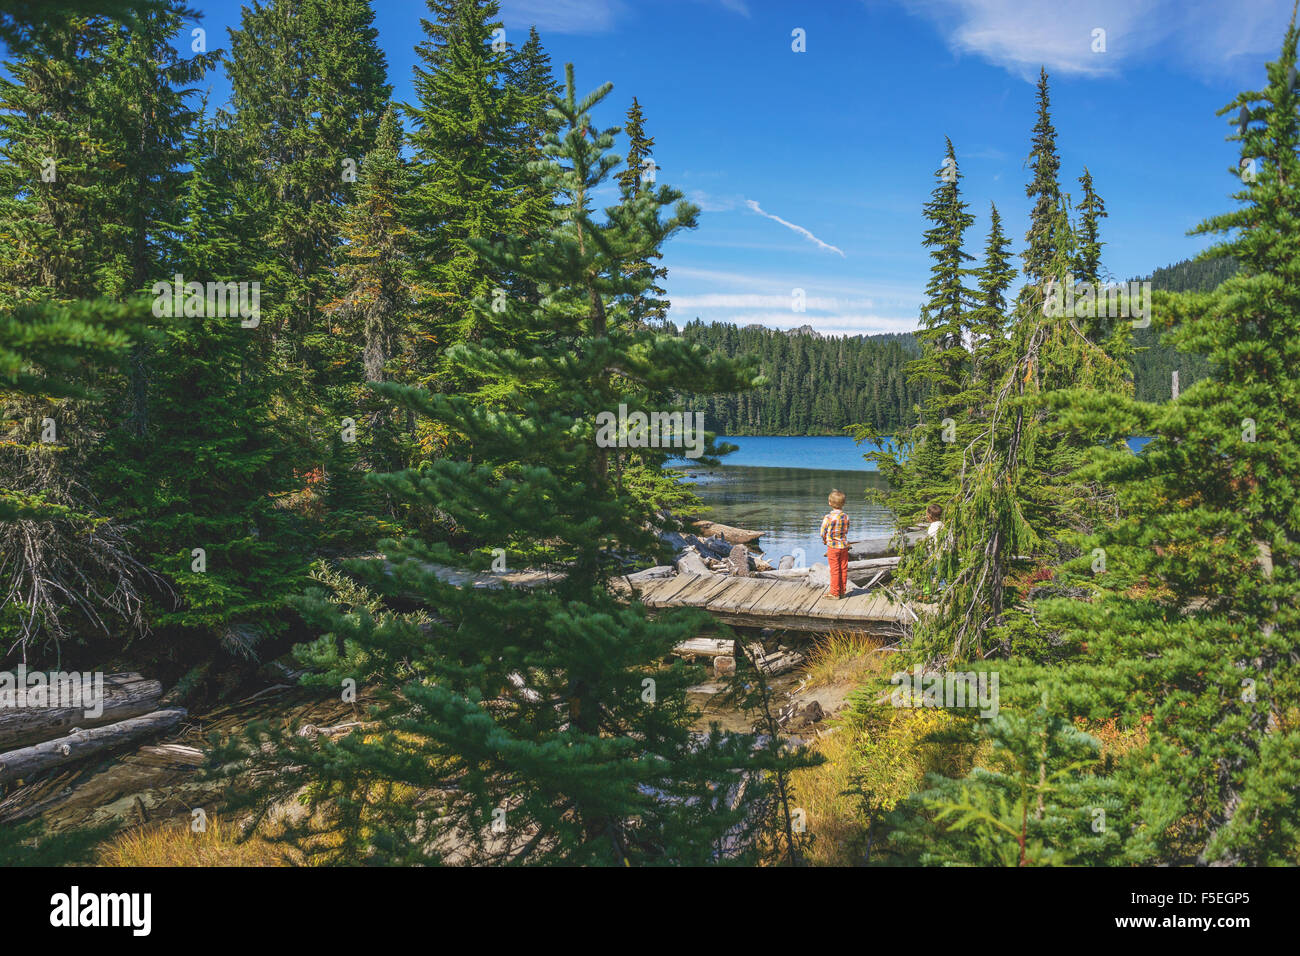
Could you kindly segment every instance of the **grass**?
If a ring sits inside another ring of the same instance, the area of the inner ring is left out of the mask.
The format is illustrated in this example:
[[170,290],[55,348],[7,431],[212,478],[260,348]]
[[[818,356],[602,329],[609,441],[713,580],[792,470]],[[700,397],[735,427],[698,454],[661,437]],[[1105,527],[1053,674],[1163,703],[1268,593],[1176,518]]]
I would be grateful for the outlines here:
[[166,824],[136,828],[116,835],[99,851],[98,864],[108,867],[207,867],[216,866],[249,867],[292,866],[300,862],[292,850],[256,836],[240,842],[238,828],[215,816],[209,819],[205,832],[193,832],[187,823]]
[[808,656],[805,667],[808,678],[807,687],[832,686],[842,684],[860,685],[882,675],[891,654],[881,650],[884,640],[860,632],[834,631],[818,639]]

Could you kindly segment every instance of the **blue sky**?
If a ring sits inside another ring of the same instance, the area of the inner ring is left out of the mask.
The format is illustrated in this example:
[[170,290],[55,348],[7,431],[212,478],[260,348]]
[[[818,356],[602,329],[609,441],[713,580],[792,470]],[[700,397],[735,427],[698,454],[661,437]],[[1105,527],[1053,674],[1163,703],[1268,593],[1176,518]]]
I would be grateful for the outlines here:
[[[957,152],[964,194],[977,218],[967,240],[968,251],[980,255],[993,201],[1020,251],[1026,224],[1025,169],[1039,64],[1049,70],[1065,190],[1077,193],[1077,178],[1086,164],[1111,216],[1103,223],[1103,265],[1120,280],[1193,255],[1209,243],[1185,233],[1204,217],[1229,208],[1237,155],[1217,110],[1243,89],[1261,86],[1264,65],[1279,49],[1293,0],[1018,0],[816,0],[501,0],[508,40],[519,43],[535,22],[559,74],[572,61],[583,90],[611,80],[615,88],[596,116],[601,125],[619,125],[634,94],[642,103],[662,182],[676,185],[704,209],[699,229],[674,239],[664,251],[674,320],[697,318],[783,328],[806,324],[833,335],[913,330],[930,262],[920,244],[922,213],[949,135]],[[423,0],[375,0],[376,20],[397,100],[408,100]],[[213,45],[227,46],[225,28],[238,25],[238,1],[194,0]],[[229,88],[221,76],[211,78],[214,100],[224,101]],[[806,312],[790,309],[795,288],[805,292]],[[805,31],[806,52],[792,51],[794,29]],[[1105,52],[1093,52],[1096,29],[1105,30]]]

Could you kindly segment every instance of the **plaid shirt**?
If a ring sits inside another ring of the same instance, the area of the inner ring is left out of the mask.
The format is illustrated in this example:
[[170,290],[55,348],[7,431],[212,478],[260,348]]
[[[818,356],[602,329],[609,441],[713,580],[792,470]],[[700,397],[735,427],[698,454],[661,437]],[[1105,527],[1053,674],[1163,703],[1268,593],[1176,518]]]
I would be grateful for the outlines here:
[[849,528],[849,516],[844,512],[838,509],[829,513],[823,518],[820,531],[822,541],[829,547],[843,549],[849,547],[847,536]]

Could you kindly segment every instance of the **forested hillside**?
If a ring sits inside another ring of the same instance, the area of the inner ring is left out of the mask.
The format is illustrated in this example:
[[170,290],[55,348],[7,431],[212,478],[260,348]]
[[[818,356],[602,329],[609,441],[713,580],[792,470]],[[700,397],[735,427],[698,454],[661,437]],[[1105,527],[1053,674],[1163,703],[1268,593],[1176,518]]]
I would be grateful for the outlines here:
[[[908,380],[906,365],[920,354],[917,340],[912,334],[885,334],[865,336],[822,336],[807,328],[779,332],[758,326],[737,327],[726,323],[704,323],[697,319],[687,323],[681,331],[683,337],[729,356],[755,358],[767,381],[762,387],[732,395],[683,397],[688,406],[705,412],[709,429],[728,435],[812,435],[841,433],[846,425],[867,424],[883,435],[915,422],[915,408],[921,399],[922,385]],[[1208,374],[1208,364],[1202,357],[1177,351],[1161,341],[1158,329],[1134,329],[1131,365],[1136,396],[1143,401],[1162,402],[1172,398],[1172,371],[1179,370],[1179,388],[1185,389]],[[1200,261],[1187,260],[1152,272],[1152,291],[1210,291],[1237,269],[1231,257]]]
[[704,410],[709,429],[728,435],[795,435],[840,434],[848,423],[873,422],[886,432],[912,420],[920,389],[906,381],[905,366],[918,355],[918,347],[911,334],[837,337],[777,331],[757,326],[739,327],[723,323],[705,324],[697,320],[687,323],[681,333],[685,339],[732,357],[756,358],[767,384],[742,394],[683,397],[689,407]]
[[[1136,351],[1131,360],[1134,376],[1135,396],[1142,401],[1162,402],[1172,398],[1172,372],[1178,370],[1180,392],[1209,374],[1209,364],[1202,356],[1176,350],[1170,345],[1161,343],[1161,332],[1156,328],[1134,329],[1133,340]],[[1210,292],[1226,279],[1236,273],[1238,267],[1235,258],[1225,256],[1204,260],[1186,260],[1154,271],[1149,277],[1153,291],[1182,292]]]

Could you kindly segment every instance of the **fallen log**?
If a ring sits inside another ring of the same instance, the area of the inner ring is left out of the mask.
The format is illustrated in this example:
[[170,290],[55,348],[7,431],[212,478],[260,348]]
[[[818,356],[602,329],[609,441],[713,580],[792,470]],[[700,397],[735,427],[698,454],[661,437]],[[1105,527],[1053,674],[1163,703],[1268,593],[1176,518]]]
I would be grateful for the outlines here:
[[746,647],[747,654],[755,666],[770,676],[778,676],[802,664],[805,658],[803,654],[796,651],[779,649],[771,653],[767,653],[761,644],[753,643]]
[[86,709],[98,709],[95,701],[88,701],[85,706],[61,707],[0,707],[0,749],[21,747],[62,736],[72,727],[96,727],[152,712],[157,709],[162,690],[160,681],[144,679],[139,673],[118,673],[103,676],[102,714],[86,717]]
[[[886,557],[847,562],[847,570],[851,577],[855,572],[862,576],[867,576],[868,572],[873,573],[881,568],[891,570],[897,567],[900,558],[894,557]],[[801,577],[807,577],[813,568],[810,567],[764,571],[754,575],[755,577],[768,578],[780,580],[796,580]],[[823,563],[813,567],[826,567]]]
[[623,579],[633,585],[673,576],[677,570],[671,565],[661,565],[624,575]]
[[743,529],[707,520],[693,522],[700,534],[707,538],[710,537],[721,536],[730,544],[752,544],[761,538],[762,532]]
[[679,573],[690,574],[701,574],[710,575],[714,573],[705,563],[699,552],[693,548],[688,548],[678,556],[675,565]]
[[187,713],[183,708],[156,711],[98,728],[76,730],[64,737],[0,754],[0,784],[27,778],[42,771],[71,763],[157,735],[175,727]]
[[703,657],[716,658],[720,656],[730,656],[735,654],[735,640],[728,640],[709,638],[691,638],[674,647],[673,654],[684,657]]
[[[849,559],[868,559],[898,555],[898,548],[893,536],[883,536],[849,542]],[[904,533],[903,540],[906,548],[911,548],[926,537],[926,533],[922,531]]]
[[721,559],[725,559],[731,551],[731,546],[721,536],[703,537],[698,535],[673,531],[669,531],[660,533],[660,539],[673,553],[678,553],[692,547],[704,554]]

